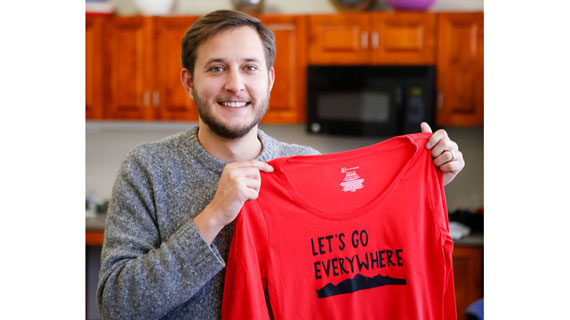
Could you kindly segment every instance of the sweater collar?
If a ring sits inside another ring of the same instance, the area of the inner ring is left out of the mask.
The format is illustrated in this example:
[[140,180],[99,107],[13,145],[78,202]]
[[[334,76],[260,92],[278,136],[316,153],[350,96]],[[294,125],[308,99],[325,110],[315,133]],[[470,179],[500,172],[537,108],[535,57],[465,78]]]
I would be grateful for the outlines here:
[[[189,149],[192,157],[199,162],[205,168],[216,173],[221,173],[227,162],[218,159],[209,154],[200,143],[198,139],[198,126],[195,126],[187,131],[187,140],[189,144]],[[262,145],[262,151],[256,160],[264,162],[272,160],[275,148],[276,140],[268,135],[260,129],[258,127],[258,137]]]

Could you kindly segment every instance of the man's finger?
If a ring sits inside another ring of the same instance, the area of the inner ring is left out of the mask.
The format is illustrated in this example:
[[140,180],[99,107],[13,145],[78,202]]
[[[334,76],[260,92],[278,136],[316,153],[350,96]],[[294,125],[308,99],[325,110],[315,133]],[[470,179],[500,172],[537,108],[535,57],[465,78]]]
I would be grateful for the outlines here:
[[456,173],[460,171],[463,167],[463,162],[459,161],[452,161],[445,163],[439,167],[442,172],[447,173]]
[[444,139],[448,136],[446,131],[442,129],[440,129],[433,133],[432,135],[428,140],[426,144],[426,148],[430,149],[434,146],[440,142],[440,140]]
[[455,160],[452,155],[451,151],[447,151],[449,152],[444,152],[440,155],[435,158],[434,159],[434,165],[437,167],[439,167],[448,162]]
[[261,180],[259,179],[245,177],[241,180],[245,186],[250,189],[257,191],[259,191],[261,184]]
[[436,145],[432,147],[432,153],[431,151],[432,157],[436,157],[442,154],[447,151],[458,151],[457,147],[454,144],[449,138],[446,137],[439,141],[438,141]]
[[274,168],[270,165],[264,162],[257,161],[257,165],[256,167],[260,170],[266,172],[273,172],[274,170]]
[[273,172],[274,168],[268,164],[267,163],[255,160],[246,160],[248,161],[243,161],[234,163],[232,164],[236,167],[253,167],[265,172]]
[[241,177],[245,177],[255,179],[259,179],[260,177],[260,171],[258,168],[252,167],[241,167],[243,168],[238,168],[234,170],[235,174]]

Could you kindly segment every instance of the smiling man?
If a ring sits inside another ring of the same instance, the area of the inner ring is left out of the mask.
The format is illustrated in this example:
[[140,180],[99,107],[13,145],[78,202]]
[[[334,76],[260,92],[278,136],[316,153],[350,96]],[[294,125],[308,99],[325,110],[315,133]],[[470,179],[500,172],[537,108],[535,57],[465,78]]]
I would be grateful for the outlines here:
[[241,138],[247,134],[256,133],[252,128],[258,124],[267,109],[270,91],[274,81],[274,70],[271,66],[266,64],[262,44],[256,30],[250,27],[240,27],[222,31],[198,48],[197,58],[194,66],[190,65],[182,70],[182,81],[187,91],[191,91],[200,117],[200,125],[206,130],[201,130],[199,134],[213,134],[228,139]]
[[[195,103],[199,114],[199,126],[156,142],[140,145],[128,154],[117,176],[107,217],[97,298],[101,313],[105,319],[220,319],[225,265],[234,228],[234,221],[244,203],[257,198],[260,186],[260,171],[272,172],[273,168],[264,162],[284,156],[318,154],[313,148],[279,142],[258,129],[258,124],[268,107],[270,91],[275,80],[274,62],[275,52],[274,34],[257,19],[239,12],[223,10],[204,15],[189,29],[182,41],[182,84]],[[445,131],[439,130],[430,139],[434,163],[444,174],[444,183],[450,182],[464,166],[463,159],[455,143],[449,139]],[[429,126],[423,124],[422,131],[430,131]]]

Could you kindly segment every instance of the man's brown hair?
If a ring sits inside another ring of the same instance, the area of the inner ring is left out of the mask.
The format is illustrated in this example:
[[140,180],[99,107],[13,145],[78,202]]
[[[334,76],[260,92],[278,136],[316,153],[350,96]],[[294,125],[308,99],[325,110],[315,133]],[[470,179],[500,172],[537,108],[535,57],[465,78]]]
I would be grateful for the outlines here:
[[254,28],[257,32],[262,42],[264,49],[264,53],[268,71],[273,65],[276,52],[275,45],[275,37],[272,31],[262,24],[260,20],[241,12],[229,10],[217,10],[203,16],[189,28],[182,40],[182,53],[181,55],[182,67],[189,70],[193,77],[193,74],[199,46],[208,39],[218,33],[224,30],[244,26],[249,26]]

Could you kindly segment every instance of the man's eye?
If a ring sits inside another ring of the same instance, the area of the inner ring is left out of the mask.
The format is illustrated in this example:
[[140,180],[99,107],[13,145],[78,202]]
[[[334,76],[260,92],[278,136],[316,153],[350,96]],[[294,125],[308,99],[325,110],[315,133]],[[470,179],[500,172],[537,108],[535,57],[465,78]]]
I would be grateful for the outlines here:
[[250,66],[246,66],[245,69],[248,71],[253,71],[257,70],[257,67],[252,65],[248,65]]
[[213,66],[215,67],[211,67],[210,70],[210,71],[217,72],[222,72],[224,70],[223,67],[217,66]]

